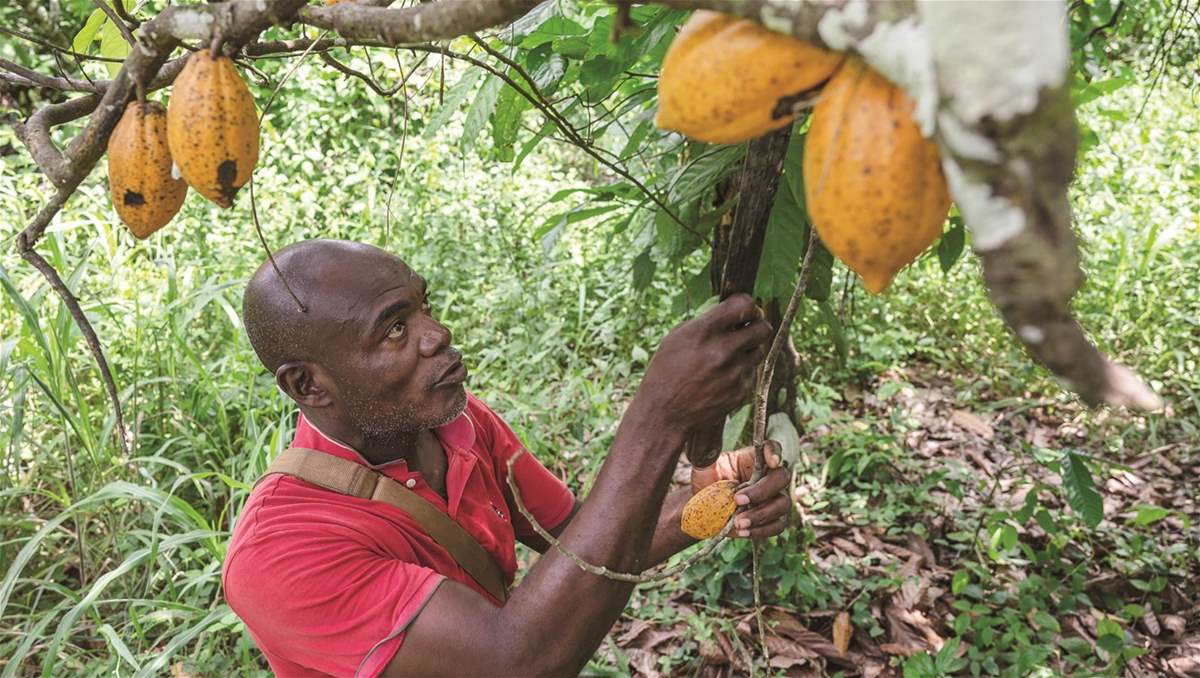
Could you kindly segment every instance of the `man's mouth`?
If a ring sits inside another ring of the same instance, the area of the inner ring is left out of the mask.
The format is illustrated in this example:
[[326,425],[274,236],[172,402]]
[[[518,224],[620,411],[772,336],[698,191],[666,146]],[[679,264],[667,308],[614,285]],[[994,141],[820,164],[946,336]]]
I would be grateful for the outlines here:
[[434,385],[436,387],[460,384],[464,382],[468,374],[466,367],[461,360],[461,356],[456,354],[453,360],[442,372]]

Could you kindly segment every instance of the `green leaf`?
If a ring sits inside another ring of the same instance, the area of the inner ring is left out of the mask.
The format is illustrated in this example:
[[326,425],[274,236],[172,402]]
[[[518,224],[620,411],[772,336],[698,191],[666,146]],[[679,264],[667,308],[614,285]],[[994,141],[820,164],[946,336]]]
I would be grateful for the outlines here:
[[482,69],[473,68],[466,71],[462,76],[449,90],[445,96],[442,106],[428,123],[422,133],[425,138],[429,138],[448,122],[451,117],[473,91],[480,77],[483,73]]
[[832,255],[819,240],[815,244],[816,248],[811,265],[810,276],[805,296],[816,301],[827,301],[832,293],[834,260]]
[[587,88],[587,96],[589,101],[596,102],[606,98],[615,88],[623,69],[619,63],[605,56],[597,56],[589,59],[583,63],[580,69],[579,82]]
[[522,114],[532,106],[525,97],[511,86],[505,85],[501,92],[491,117],[494,150],[498,159],[506,162],[514,160],[515,156],[514,146],[519,132]]
[[[108,19],[103,25],[100,31],[100,43],[99,56],[124,60],[131,50],[131,47],[122,34],[118,26]],[[109,73],[110,78],[114,78],[122,67],[122,63],[106,62],[105,66]]]
[[633,282],[635,290],[643,290],[647,288],[652,280],[656,265],[654,261],[651,257],[651,247],[644,250],[634,259],[633,266]]
[[755,286],[755,296],[765,300],[777,299],[782,302],[790,298],[795,286],[799,267],[805,252],[809,229],[803,201],[803,190],[802,177],[802,164],[803,144],[802,135],[792,135],[784,160],[783,171],[768,220]]
[[1068,452],[1063,460],[1061,469],[1062,483],[1068,503],[1089,528],[1095,528],[1104,517],[1102,496],[1097,491],[1092,477],[1082,457],[1073,452]]
[[552,47],[548,44],[540,47],[530,53],[527,62],[530,75],[539,91],[546,95],[551,95],[556,91],[566,70],[567,60],[561,55],[550,52]]
[[81,29],[75,36],[72,41],[72,51],[83,54],[88,53],[90,46],[96,38],[98,32],[107,19],[106,14],[100,9],[95,9],[91,14]]
[[574,209],[551,217],[544,221],[534,232],[534,238],[540,240],[545,253],[549,253],[557,242],[567,225],[588,219],[611,211],[619,207],[618,203],[581,209]]
[[1054,616],[1043,610],[1034,611],[1033,620],[1040,628],[1050,630],[1056,633],[1060,632],[1061,628]]
[[963,221],[961,217],[951,217],[952,226],[942,237],[938,244],[937,253],[943,273],[948,273],[960,257],[964,247],[965,239],[965,230]]
[[970,580],[970,574],[965,570],[960,570],[953,575],[951,583],[951,594],[958,595],[966,586]]
[[501,90],[505,84],[499,77],[489,74],[468,109],[466,119],[463,126],[463,133],[460,141],[465,151],[474,147],[477,138],[484,125],[491,115],[497,104]]
[[1146,504],[1140,504],[1134,507],[1138,511],[1132,522],[1137,526],[1147,526],[1155,523],[1166,517],[1170,512],[1166,509],[1158,506]]

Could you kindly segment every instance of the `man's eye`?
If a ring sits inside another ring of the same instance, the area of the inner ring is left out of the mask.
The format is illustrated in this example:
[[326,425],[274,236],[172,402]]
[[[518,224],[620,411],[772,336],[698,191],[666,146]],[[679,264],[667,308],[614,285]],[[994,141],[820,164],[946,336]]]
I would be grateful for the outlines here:
[[406,330],[406,326],[403,321],[398,321],[389,328],[386,336],[390,339],[401,339],[405,334]]

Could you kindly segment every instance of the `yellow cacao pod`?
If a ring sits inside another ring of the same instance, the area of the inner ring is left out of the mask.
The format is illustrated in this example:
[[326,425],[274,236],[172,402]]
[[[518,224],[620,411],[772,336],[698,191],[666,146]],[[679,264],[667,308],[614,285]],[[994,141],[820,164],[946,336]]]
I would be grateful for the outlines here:
[[181,179],[172,176],[172,161],[167,142],[167,120],[165,108],[160,103],[135,101],[128,104],[107,142],[107,165],[111,198],[118,215],[136,237],[142,240],[168,223],[179,210],[186,196],[187,184]]
[[681,518],[681,528],[684,533],[696,539],[707,539],[719,534],[735,511],[736,507],[734,496],[737,484],[733,481],[726,480],[715,482],[706,486],[694,494],[684,506]]
[[769,30],[757,22],[711,11],[700,10],[694,13],[676,36],[664,58],[658,86],[659,102],[656,124],[661,128],[675,131],[708,143],[735,144],[790,124],[794,118],[793,105],[807,98],[834,74],[844,56]]
[[861,276],[868,290],[878,295],[888,287],[894,276],[940,237],[951,201],[935,143],[924,137],[911,115],[913,104],[904,92],[857,58],[849,60],[827,84],[815,108],[805,146],[803,169],[807,210],[822,241],[832,254]]
[[172,156],[184,179],[201,194],[221,207],[230,207],[238,190],[248,181],[258,158],[259,148],[259,125],[253,98],[230,58],[223,56],[215,57],[205,48],[193,54],[174,82],[167,111],[168,139]]

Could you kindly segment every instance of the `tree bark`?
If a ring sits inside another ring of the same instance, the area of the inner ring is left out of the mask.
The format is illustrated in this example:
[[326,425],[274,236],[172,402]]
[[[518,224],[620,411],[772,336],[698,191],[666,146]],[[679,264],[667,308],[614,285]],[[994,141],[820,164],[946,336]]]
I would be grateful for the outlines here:
[[[790,126],[750,141],[743,167],[736,178],[737,202],[731,220],[720,222],[714,227],[712,255],[710,265],[712,289],[722,300],[736,293],[753,294],[766,232],[791,134]],[[723,427],[722,422],[698,432],[692,439],[687,449],[688,460],[695,466],[707,466],[714,463],[721,450]],[[786,375],[794,375],[794,363],[790,364],[791,356],[785,353],[772,386],[770,402],[774,405],[779,401],[776,395]],[[768,312],[768,318],[777,331],[781,320],[777,304],[773,304],[774,313]]]

